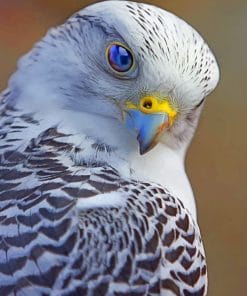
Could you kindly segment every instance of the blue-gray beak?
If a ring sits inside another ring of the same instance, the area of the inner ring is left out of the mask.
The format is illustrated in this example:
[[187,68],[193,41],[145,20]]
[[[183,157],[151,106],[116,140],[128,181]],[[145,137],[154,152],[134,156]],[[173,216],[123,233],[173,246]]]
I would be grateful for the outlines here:
[[139,143],[140,151],[141,155],[147,152],[151,149],[157,144],[162,131],[168,126],[169,119],[167,114],[165,113],[146,114],[138,110],[129,110],[126,117],[126,125],[131,132],[135,131],[137,135],[137,139]]
[[143,154],[147,152],[151,149],[157,144],[164,129],[170,127],[173,123],[177,114],[177,109],[172,106],[168,98],[160,98],[153,96],[146,96],[140,99],[137,105],[131,101],[128,101],[124,104],[126,105],[125,109],[126,113],[125,120],[125,124],[132,133],[134,131],[137,135],[137,139],[139,142],[140,150],[140,154]]

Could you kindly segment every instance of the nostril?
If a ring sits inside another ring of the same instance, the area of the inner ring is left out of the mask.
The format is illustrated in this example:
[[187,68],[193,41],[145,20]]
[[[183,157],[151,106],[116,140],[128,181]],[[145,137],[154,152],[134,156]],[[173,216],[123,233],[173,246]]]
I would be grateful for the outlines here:
[[151,109],[152,107],[152,101],[151,100],[147,100],[143,102],[143,107],[146,109]]

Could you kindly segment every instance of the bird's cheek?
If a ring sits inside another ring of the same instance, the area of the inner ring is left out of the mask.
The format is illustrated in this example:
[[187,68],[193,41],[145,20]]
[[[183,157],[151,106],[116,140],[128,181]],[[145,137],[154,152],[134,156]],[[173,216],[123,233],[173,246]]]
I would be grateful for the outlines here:
[[161,135],[165,128],[169,127],[169,116],[165,113],[160,113],[148,114],[144,113],[139,110],[133,110],[129,110],[126,114],[125,119],[125,123],[127,127],[131,132],[136,134],[140,149],[140,154],[143,154],[154,148],[159,141]]

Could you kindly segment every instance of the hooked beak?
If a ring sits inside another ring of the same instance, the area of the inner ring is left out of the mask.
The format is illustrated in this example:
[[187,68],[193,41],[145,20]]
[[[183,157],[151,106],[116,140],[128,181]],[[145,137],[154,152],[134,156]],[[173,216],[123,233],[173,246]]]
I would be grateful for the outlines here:
[[126,102],[126,112],[125,123],[129,130],[135,131],[137,135],[137,139],[139,143],[140,151],[141,155],[147,152],[153,148],[158,143],[163,131],[167,128],[171,127],[176,116],[177,112],[170,104],[167,98],[161,99],[154,97],[150,96],[146,96],[141,99],[138,106],[129,101]]

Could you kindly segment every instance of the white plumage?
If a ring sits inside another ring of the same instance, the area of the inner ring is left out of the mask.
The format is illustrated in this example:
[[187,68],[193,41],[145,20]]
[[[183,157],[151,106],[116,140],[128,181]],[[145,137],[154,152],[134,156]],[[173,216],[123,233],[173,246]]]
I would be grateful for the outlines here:
[[[214,57],[207,45],[196,31],[178,17],[154,6],[125,1],[106,1],[91,6],[75,14],[63,25],[50,31],[19,63],[17,72],[11,78],[8,89],[2,94],[0,128],[0,295],[206,295],[207,283],[205,256],[197,223],[195,203],[190,184],[184,170],[184,158],[198,121],[205,97],[215,88],[219,77],[219,70]],[[160,115],[165,121],[158,128],[153,130]],[[126,60],[132,64],[126,71],[122,71],[122,66],[126,67]],[[148,148],[142,145],[148,138]]]

